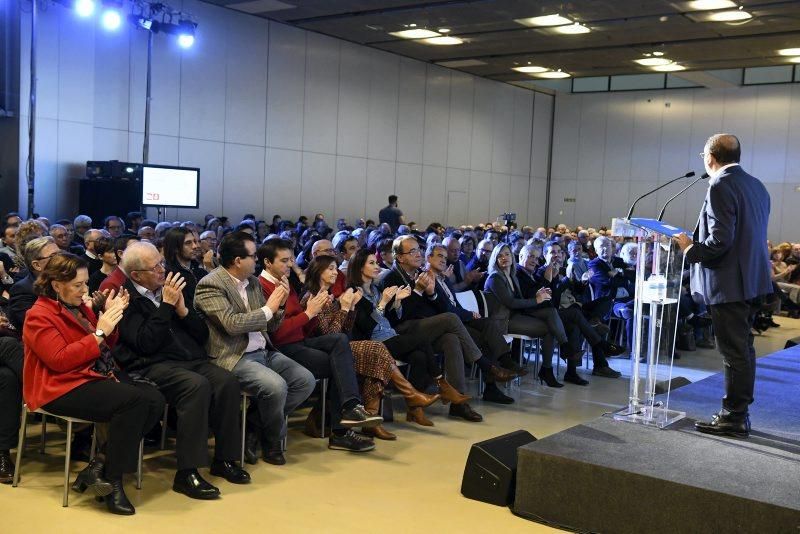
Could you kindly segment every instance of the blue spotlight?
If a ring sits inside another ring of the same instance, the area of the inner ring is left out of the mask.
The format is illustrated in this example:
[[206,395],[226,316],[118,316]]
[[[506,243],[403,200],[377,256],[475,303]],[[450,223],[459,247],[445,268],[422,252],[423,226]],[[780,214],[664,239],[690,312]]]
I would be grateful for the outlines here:
[[107,5],[104,10],[101,17],[102,26],[107,30],[113,31],[118,29],[121,25],[122,19],[119,9],[116,5]]

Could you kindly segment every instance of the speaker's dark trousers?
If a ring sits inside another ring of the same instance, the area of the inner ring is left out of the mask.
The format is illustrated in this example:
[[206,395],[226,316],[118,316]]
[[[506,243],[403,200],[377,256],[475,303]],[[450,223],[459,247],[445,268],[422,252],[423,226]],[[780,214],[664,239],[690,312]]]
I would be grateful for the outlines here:
[[734,414],[746,414],[753,399],[755,376],[755,353],[751,328],[760,306],[760,302],[733,302],[720,304],[709,305],[718,348],[723,357],[725,385],[725,394],[722,403],[724,409]]
[[206,360],[190,361],[167,361],[154,364],[143,371],[143,375],[157,384],[158,388],[177,413],[177,430],[176,453],[179,470],[209,466],[208,443],[208,431],[210,427],[215,437],[215,458],[225,461],[232,461],[240,458],[240,426],[239,422],[240,390],[237,378],[231,373]]

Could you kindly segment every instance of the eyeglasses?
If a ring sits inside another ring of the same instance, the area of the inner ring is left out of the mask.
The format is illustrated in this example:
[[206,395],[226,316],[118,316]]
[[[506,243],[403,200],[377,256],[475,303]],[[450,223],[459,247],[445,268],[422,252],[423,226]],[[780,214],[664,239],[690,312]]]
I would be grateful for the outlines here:
[[39,257],[35,259],[39,261],[40,261],[52,259],[51,258],[54,256],[60,252],[60,250],[49,255],[44,257]]
[[257,261],[257,254],[249,254],[245,255],[239,257],[241,258],[250,258],[254,260],[255,261]]
[[133,272],[165,272],[166,270],[166,265],[165,261],[162,260],[150,269],[135,269],[131,271]]
[[122,226],[118,225],[111,225],[107,226],[108,231],[109,230],[121,230],[122,228]]
[[401,253],[397,254],[399,255],[414,254],[414,255],[419,254],[421,253],[419,248],[413,248],[408,251]]
[[700,158],[702,159],[706,158],[704,157],[710,153],[704,152],[700,152],[699,155]]

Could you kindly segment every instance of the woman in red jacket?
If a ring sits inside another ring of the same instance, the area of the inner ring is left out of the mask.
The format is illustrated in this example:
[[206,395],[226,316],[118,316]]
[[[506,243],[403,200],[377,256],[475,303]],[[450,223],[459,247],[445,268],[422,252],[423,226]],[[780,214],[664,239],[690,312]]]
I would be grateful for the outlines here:
[[23,330],[24,353],[23,396],[30,410],[42,408],[54,414],[109,424],[105,464],[94,463],[95,469],[84,469],[76,483],[84,489],[88,486],[97,495],[105,498],[106,505],[112,513],[128,515],[136,512],[125,495],[122,484],[122,473],[136,471],[139,442],[151,417],[152,402],[136,386],[119,382],[115,374],[109,345],[116,336],[115,329],[122,316],[128,300],[126,293],[109,299],[99,320],[83,300],[87,292],[88,271],[84,260],[70,253],[60,253],[53,256],[35,282],[34,290],[40,296],[27,314]]

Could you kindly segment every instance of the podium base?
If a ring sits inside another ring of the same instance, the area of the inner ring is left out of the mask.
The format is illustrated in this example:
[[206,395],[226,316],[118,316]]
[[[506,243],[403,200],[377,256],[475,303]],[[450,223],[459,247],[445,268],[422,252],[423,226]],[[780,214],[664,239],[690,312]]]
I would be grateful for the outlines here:
[[671,410],[658,406],[651,407],[645,405],[641,405],[637,408],[633,409],[629,406],[613,414],[613,420],[638,424],[660,428],[665,428],[678,421],[686,417],[686,412]]

